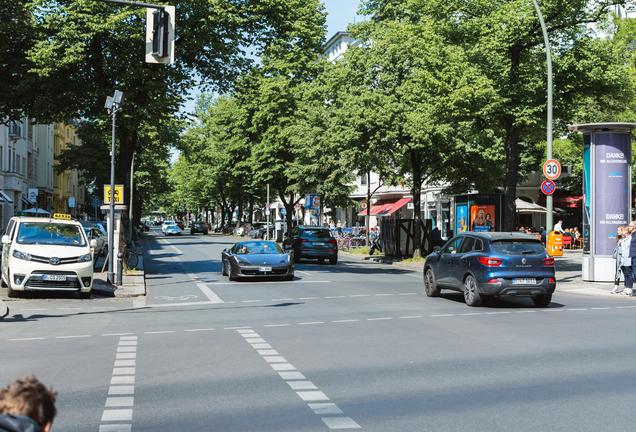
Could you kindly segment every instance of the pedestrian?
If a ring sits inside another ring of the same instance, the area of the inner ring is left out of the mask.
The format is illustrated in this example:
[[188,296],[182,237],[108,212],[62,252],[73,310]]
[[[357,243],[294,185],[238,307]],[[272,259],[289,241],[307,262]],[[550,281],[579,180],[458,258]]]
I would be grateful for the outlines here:
[[542,241],[544,248],[546,244],[547,233],[545,227],[541,226],[540,229],[540,231],[541,243]]
[[622,294],[636,296],[633,292],[633,280],[632,261],[632,257],[636,255],[636,242],[632,242],[632,236],[634,229],[629,225],[625,230],[624,236],[621,242],[621,250],[622,254],[621,259],[621,271],[623,272],[625,283],[625,288],[622,292]]
[[621,244],[625,234],[625,226],[619,226],[617,229],[616,242],[616,246],[613,255],[616,263],[615,278],[615,283],[614,287],[611,292],[611,294],[616,294],[620,293],[620,279],[622,271],[621,269],[622,259],[622,248]]
[[563,234],[565,233],[564,229],[562,227],[563,220],[559,220],[554,226],[553,231],[558,231],[562,233]]
[[337,228],[342,228],[342,225],[340,220],[338,220],[336,227]]
[[55,402],[57,393],[40,382],[33,376],[25,376],[21,379],[12,380],[6,388],[0,390],[0,431],[5,432],[49,432],[56,414]]

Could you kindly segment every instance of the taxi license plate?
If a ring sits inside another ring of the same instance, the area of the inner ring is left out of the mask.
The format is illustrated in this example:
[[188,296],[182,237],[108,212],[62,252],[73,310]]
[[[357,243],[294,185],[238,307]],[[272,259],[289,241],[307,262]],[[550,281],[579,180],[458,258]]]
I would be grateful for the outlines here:
[[313,245],[322,246],[326,245],[325,244],[324,242],[313,242]]
[[48,275],[43,275],[43,280],[46,281],[66,281],[66,275],[50,275],[46,274]]
[[512,282],[514,283],[512,284],[534,285],[536,285],[536,279],[534,278],[514,278]]
[[264,272],[268,272],[272,271],[272,267],[259,267],[259,271]]

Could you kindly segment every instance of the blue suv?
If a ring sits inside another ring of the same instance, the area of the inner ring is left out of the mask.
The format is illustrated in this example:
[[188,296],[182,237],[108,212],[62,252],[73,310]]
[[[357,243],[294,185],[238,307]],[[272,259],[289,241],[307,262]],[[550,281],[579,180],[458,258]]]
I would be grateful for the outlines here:
[[530,235],[518,232],[503,233],[495,232],[474,233],[468,232],[454,237],[441,248],[436,247],[435,252],[427,257],[424,266],[424,282],[426,293],[429,297],[438,297],[442,288],[463,292],[466,304],[470,306],[480,306],[486,297],[530,297],[536,306],[545,307],[549,305],[556,285],[554,258],[547,254],[540,240]]

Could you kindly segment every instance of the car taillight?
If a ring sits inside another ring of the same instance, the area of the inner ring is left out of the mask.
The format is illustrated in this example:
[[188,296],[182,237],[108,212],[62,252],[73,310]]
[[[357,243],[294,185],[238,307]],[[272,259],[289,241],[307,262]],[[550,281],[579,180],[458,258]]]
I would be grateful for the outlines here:
[[489,279],[488,283],[499,283],[498,279],[496,278],[494,278],[490,280]]
[[298,241],[298,242],[302,243],[303,242],[308,242],[309,240],[303,238],[299,238]]
[[549,281],[549,283],[556,283],[556,281],[552,278],[550,276]]
[[478,257],[479,261],[483,264],[487,266],[500,266],[503,261],[504,260],[500,259],[489,257]]
[[337,241],[335,239],[331,239],[327,241],[329,242],[327,243],[332,243],[337,244]]
[[550,257],[543,259],[543,261],[544,265],[549,266],[553,266],[555,263],[555,261],[554,257]]

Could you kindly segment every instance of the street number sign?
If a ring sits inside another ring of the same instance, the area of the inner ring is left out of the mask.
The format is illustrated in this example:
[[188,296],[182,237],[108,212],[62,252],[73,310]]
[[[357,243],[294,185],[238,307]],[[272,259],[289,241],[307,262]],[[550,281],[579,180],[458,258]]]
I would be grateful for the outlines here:
[[546,178],[552,180],[556,180],[560,176],[561,172],[561,167],[558,161],[554,160],[555,159],[550,159],[545,162],[543,166],[543,172]]
[[365,202],[364,201],[361,205],[362,209],[366,209],[367,207],[367,203]]
[[541,190],[544,194],[549,195],[553,194],[555,192],[556,188],[555,184],[553,181],[549,180],[545,180],[541,185]]
[[[123,185],[115,185],[115,189],[114,204],[124,204],[123,189]],[[111,196],[111,185],[104,185],[104,200],[105,204],[110,204]]]

